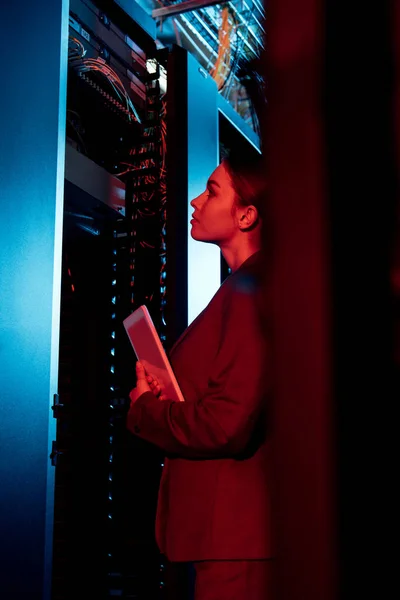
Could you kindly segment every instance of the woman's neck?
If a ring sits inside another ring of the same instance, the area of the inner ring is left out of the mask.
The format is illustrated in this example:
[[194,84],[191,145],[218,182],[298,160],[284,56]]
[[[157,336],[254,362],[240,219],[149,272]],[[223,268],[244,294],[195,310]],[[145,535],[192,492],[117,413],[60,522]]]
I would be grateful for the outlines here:
[[261,244],[246,244],[239,247],[234,248],[230,247],[221,247],[221,251],[225,260],[232,272],[236,271],[248,258],[261,249]]

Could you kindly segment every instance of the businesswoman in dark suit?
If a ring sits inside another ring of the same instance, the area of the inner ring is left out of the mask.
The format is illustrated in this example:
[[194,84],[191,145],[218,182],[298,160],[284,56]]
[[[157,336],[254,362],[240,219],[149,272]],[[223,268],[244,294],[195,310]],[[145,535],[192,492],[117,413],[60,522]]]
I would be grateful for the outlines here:
[[244,165],[227,158],[218,166],[209,178],[205,191],[190,203],[194,210],[191,234],[196,241],[217,244],[232,271],[205,309],[186,330],[170,352],[170,359],[186,402],[174,402],[163,396],[158,384],[138,362],[136,387],[132,390],[127,426],[131,432],[161,448],[167,456],[160,485],[156,524],[156,536],[160,550],[171,561],[192,562],[196,571],[195,600],[269,600],[272,563],[272,548],[269,505],[270,497],[270,445],[265,425],[268,359],[258,313],[262,210],[265,199],[263,179],[259,165]]

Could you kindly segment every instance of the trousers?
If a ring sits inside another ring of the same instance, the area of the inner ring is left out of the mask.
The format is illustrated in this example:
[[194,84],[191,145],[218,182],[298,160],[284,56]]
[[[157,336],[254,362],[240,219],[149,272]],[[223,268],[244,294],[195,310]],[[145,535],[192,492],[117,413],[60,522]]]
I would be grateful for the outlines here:
[[256,560],[246,561],[236,560],[234,561],[205,561],[193,563],[195,573],[194,600],[273,600],[273,561],[267,560]]

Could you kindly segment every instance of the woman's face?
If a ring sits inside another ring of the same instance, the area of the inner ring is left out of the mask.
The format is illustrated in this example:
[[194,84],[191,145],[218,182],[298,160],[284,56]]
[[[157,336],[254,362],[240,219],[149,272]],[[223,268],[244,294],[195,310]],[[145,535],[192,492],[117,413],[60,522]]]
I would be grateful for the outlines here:
[[230,242],[237,234],[239,229],[238,224],[238,218],[236,206],[236,193],[233,187],[232,181],[228,171],[224,163],[221,163],[214,171],[208,179],[206,190],[190,203],[194,210],[193,217],[191,221],[192,228],[191,233],[192,238],[196,240],[210,243],[214,243],[220,246]]

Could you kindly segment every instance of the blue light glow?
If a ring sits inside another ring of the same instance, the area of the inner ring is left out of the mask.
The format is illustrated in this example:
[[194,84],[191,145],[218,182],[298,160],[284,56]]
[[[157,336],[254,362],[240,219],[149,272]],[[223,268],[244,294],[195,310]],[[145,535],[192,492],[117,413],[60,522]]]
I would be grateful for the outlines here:
[[[192,56],[188,54],[188,195],[189,201],[197,196],[205,189],[207,180],[218,164],[218,129],[217,88],[213,79],[199,70],[200,65]],[[207,305],[219,287],[221,279],[220,262],[220,251],[218,247],[193,240],[190,235],[191,227],[190,222],[193,210],[189,204],[188,211],[188,323],[189,325]]]

